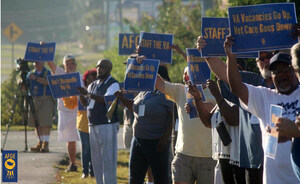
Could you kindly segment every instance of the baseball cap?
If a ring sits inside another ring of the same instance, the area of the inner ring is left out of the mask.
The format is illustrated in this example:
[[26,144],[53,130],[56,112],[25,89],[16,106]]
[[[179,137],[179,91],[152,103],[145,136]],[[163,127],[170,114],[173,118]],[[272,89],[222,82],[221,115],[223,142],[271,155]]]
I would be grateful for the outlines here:
[[289,65],[291,65],[291,58],[290,54],[284,53],[277,53],[277,54],[273,56],[270,60],[270,64],[268,68],[268,69],[272,71],[273,70],[274,70],[276,63],[285,63]]
[[71,59],[75,61],[75,56],[74,56],[71,54],[67,54],[66,56],[65,54],[63,61],[66,61]]

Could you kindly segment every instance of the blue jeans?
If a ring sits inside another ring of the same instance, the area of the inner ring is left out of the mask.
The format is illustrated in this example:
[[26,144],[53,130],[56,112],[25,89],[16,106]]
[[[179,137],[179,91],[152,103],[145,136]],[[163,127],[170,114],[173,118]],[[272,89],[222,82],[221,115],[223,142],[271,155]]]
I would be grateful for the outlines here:
[[129,167],[130,171],[129,182],[131,184],[143,184],[146,173],[149,166],[152,170],[154,181],[155,184],[165,184],[169,183],[168,172],[168,162],[169,154],[170,140],[166,146],[166,148],[161,152],[157,152],[157,145],[159,140],[149,140],[133,137],[132,140],[130,154],[130,158]]
[[89,138],[89,133],[86,133],[78,130],[80,136],[81,144],[81,155],[82,169],[84,174],[89,174],[89,173],[93,175],[93,171],[91,159],[90,143]]

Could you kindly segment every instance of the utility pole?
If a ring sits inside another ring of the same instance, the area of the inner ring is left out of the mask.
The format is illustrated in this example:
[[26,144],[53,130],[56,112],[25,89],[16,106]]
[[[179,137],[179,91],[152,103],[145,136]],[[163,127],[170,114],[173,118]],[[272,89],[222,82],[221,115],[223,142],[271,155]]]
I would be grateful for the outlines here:
[[120,26],[120,33],[124,32],[123,31],[123,22],[122,9],[122,5],[121,0],[118,0],[119,12]]
[[110,39],[109,32],[110,28],[109,24],[110,26],[109,22],[110,6],[110,1],[108,0],[106,0],[106,46],[105,44],[107,50],[110,44]]

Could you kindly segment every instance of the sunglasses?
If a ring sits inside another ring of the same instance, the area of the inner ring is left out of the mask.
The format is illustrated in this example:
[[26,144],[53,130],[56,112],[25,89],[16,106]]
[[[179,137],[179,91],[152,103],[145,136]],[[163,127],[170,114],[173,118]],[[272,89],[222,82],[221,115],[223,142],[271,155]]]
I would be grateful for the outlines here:
[[271,59],[273,56],[273,54],[271,53],[267,53],[265,57],[259,57],[258,60],[260,62],[264,62],[266,58],[267,59]]
[[274,75],[278,75],[278,74],[282,73],[286,74],[284,73],[290,73],[288,72],[292,71],[293,68],[290,66],[288,67],[286,67],[280,70],[274,70],[270,72]]

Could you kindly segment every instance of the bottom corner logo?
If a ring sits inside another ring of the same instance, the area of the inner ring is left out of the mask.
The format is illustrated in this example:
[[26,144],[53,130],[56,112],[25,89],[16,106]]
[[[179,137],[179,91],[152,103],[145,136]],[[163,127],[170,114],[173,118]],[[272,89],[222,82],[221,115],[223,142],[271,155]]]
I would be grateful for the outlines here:
[[15,150],[4,150],[2,153],[2,182],[17,182],[18,180],[18,152]]

